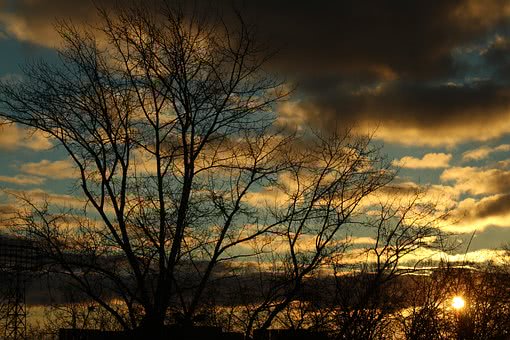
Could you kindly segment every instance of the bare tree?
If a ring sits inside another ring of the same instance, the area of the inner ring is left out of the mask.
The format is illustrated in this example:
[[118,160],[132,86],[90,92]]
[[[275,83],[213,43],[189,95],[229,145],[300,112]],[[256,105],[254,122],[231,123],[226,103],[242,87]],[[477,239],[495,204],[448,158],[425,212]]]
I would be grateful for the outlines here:
[[354,137],[350,134],[325,136],[313,134],[307,140],[307,149],[299,149],[289,154],[291,167],[282,176],[281,191],[282,195],[275,206],[270,209],[274,220],[279,222],[276,228],[271,229],[271,242],[266,247],[266,253],[261,249],[259,257],[264,258],[268,250],[271,255],[270,261],[261,260],[261,263],[272,263],[272,278],[263,275],[259,287],[263,298],[248,311],[248,320],[245,331],[249,334],[254,328],[267,329],[279,315],[297,300],[305,287],[305,278],[310,277],[326,264],[326,260],[343,253],[346,247],[344,233],[363,215],[360,208],[362,200],[391,180],[392,174],[376,149],[370,145],[370,137]]
[[[510,331],[509,327],[508,288],[508,274],[503,265],[490,262],[480,264],[472,263],[453,263],[442,261],[422,271],[422,275],[410,277],[411,281],[407,283],[406,303],[399,313],[399,320],[401,324],[403,336],[407,339],[506,339]],[[452,298],[460,295],[465,301],[465,306],[455,309],[452,305]]]
[[[267,247],[271,255],[270,260],[260,260],[258,273],[251,271],[242,274],[239,283],[238,299],[229,310],[229,315],[237,320],[237,327],[250,333],[253,328],[282,327],[294,329],[309,329],[326,332],[334,337],[344,339],[377,339],[386,337],[390,330],[396,328],[395,316],[400,309],[406,307],[407,275],[416,272],[422,259],[415,251],[422,249],[444,250],[444,234],[436,226],[445,216],[422,190],[385,186],[379,189],[383,195],[365,195],[346,221],[339,223],[340,227],[324,249],[320,249],[321,233],[338,221],[321,215],[306,222],[307,230],[299,234],[295,243],[289,243],[289,232],[288,224],[282,225],[280,233],[273,235],[270,243],[261,242],[263,247]],[[351,244],[345,233],[350,231],[358,233],[365,231],[371,237],[364,237],[365,244]],[[308,200],[302,198],[299,204],[311,204]],[[349,200],[336,200],[335,203],[347,204]],[[323,209],[324,200],[315,209]],[[259,251],[259,258],[269,255]],[[298,176],[302,180],[311,176]],[[342,212],[337,205],[334,211]],[[321,153],[313,152],[316,158]]]
[[405,307],[406,293],[408,286],[406,275],[416,272],[419,264],[423,259],[415,251],[429,248],[444,251],[444,235],[437,226],[438,222],[444,218],[446,213],[440,211],[434,203],[426,199],[425,191],[391,186],[385,186],[383,197],[369,204],[365,212],[365,217],[362,221],[363,229],[369,234],[367,244],[357,249],[363,259],[357,258],[352,264],[346,264],[344,258],[332,263],[336,284],[331,304],[331,329],[335,337],[341,339],[382,339],[395,329],[394,317],[396,312]]
[[453,284],[456,294],[463,296],[466,302],[466,306],[455,314],[452,321],[454,325],[455,334],[458,339],[468,339],[472,340],[485,339],[504,339],[509,337],[510,333],[510,315],[509,302],[508,275],[501,266],[489,262],[481,264],[468,266],[463,268],[459,268],[453,277]]
[[[59,23],[58,30],[64,42],[59,52],[60,63],[56,65],[40,62],[25,67],[23,81],[0,84],[2,115],[7,121],[24,125],[47,133],[67,152],[79,172],[79,184],[88,202],[83,211],[55,215],[50,206],[37,207],[34,203],[24,216],[25,230],[30,238],[36,238],[61,270],[72,276],[78,286],[116,317],[126,329],[136,327],[140,321],[136,312],[140,306],[143,311],[141,325],[149,329],[161,329],[172,296],[180,289],[175,275],[179,264],[201,258],[207,262],[191,302],[185,305],[188,319],[192,315],[215,264],[228,257],[227,252],[238,244],[270,229],[243,201],[249,191],[255,186],[262,188],[272,184],[277,174],[287,166],[281,156],[289,139],[269,131],[275,116],[270,112],[274,103],[285,95],[279,83],[262,69],[268,55],[255,42],[250,28],[240,19],[233,29],[218,18],[209,20],[202,11],[172,6],[163,2],[154,10],[136,5],[109,12],[98,8],[103,23],[96,29],[82,29],[69,23]],[[128,320],[108,300],[113,292],[122,298],[129,313]],[[247,224],[257,226],[247,232]]]
[[433,263],[422,271],[420,275],[410,276],[407,284],[406,303],[396,317],[401,325],[403,337],[406,339],[428,339],[432,337],[436,339],[448,339],[452,338],[452,332],[455,327],[451,323],[452,319],[448,317],[448,303],[456,292],[454,283],[455,269],[447,262],[442,261],[437,265]]
[[[154,7],[133,5],[111,11],[97,9],[102,20],[98,27],[84,29],[67,22],[57,25],[64,44],[59,50],[60,62],[56,65],[40,62],[26,66],[22,80],[0,82],[1,116],[9,122],[23,125],[46,133],[67,153],[78,171],[78,184],[84,196],[84,208],[59,211],[50,203],[38,204],[28,197],[18,196],[26,205],[12,222],[16,231],[36,241],[49,260],[49,270],[68,275],[76,287],[87,294],[101,309],[109,312],[124,329],[138,328],[156,338],[170,317],[184,324],[192,324],[202,308],[211,282],[223,278],[217,264],[250,258],[267,263],[272,248],[277,269],[272,281],[262,287],[262,298],[248,312],[246,328],[249,334],[254,327],[268,328],[301,294],[307,278],[317,272],[330,259],[343,253],[346,245],[342,232],[367,222],[362,203],[365,198],[389,183],[394,174],[367,136],[354,136],[349,132],[327,136],[307,131],[291,133],[277,129],[275,104],[287,95],[284,85],[264,69],[270,53],[255,40],[254,31],[238,14],[226,20],[205,10],[161,3]],[[405,228],[399,223],[399,233],[390,232],[387,241],[396,243],[398,248],[374,248],[376,255],[387,259],[381,271],[395,270],[398,262],[387,256],[389,249],[400,249],[397,258],[419,245],[428,234]],[[380,229],[391,216],[382,215]]]

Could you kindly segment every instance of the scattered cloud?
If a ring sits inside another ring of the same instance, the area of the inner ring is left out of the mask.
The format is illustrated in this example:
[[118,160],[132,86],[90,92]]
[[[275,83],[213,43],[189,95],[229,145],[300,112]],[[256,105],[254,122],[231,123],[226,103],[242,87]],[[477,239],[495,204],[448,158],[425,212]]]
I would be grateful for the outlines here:
[[360,205],[364,208],[378,207],[392,203],[397,203],[407,207],[412,202],[434,206],[439,214],[441,214],[455,208],[457,205],[460,194],[459,190],[452,186],[444,185],[423,185],[410,181],[399,182],[395,181],[394,183],[384,186],[362,200]]
[[77,172],[71,161],[67,160],[50,161],[48,160],[40,160],[42,161],[22,164],[19,169],[24,173],[32,175],[45,177],[55,179],[68,179],[77,178]]
[[483,195],[504,193],[510,191],[510,171],[502,169],[486,169],[474,167],[454,167],[445,170],[441,175],[440,179],[445,182],[453,182],[454,188],[460,192],[475,195]]
[[289,203],[289,196],[284,193],[283,191],[276,187],[268,187],[256,192],[250,192],[246,194],[244,201],[251,206],[260,208],[265,207],[273,207],[282,206]]
[[[501,260],[504,254],[504,251],[491,249],[480,249],[475,251],[463,252],[456,254],[449,253],[436,249],[420,248],[403,256],[400,263],[403,265],[408,263],[414,266],[418,261],[425,262],[438,262],[461,263],[466,262],[477,263],[481,263],[492,260]],[[354,264],[366,261],[376,261],[376,256],[372,253],[368,253],[362,249],[354,249],[349,251],[345,254],[343,259],[345,263]]]
[[398,160],[395,160],[391,163],[395,166],[404,168],[419,169],[428,169],[445,168],[449,166],[449,162],[453,156],[451,154],[439,153],[427,153],[422,158],[418,158],[410,156],[406,156]]
[[507,104],[510,100],[510,85],[500,84],[494,81],[474,82],[457,86],[443,85],[429,85],[423,82],[411,82],[400,80],[388,83],[381,91],[375,93],[353,94],[348,90],[340,88],[332,81],[322,89],[316,89],[317,93],[309,96],[282,111],[283,118],[288,124],[293,118],[292,112],[296,113],[295,117],[301,125],[306,124],[327,131],[351,125],[361,132],[375,131],[375,138],[388,142],[405,145],[430,146],[436,147],[445,146],[452,146],[469,141],[488,141],[506,134],[510,132],[510,112]]
[[368,237],[367,236],[363,237],[351,237],[346,239],[345,242],[352,245],[373,245],[376,243],[376,239],[372,237]]
[[8,222],[14,219],[15,219],[16,215],[17,207],[9,202],[7,203],[2,203],[4,202],[0,203],[0,233],[5,232],[7,228]]
[[445,230],[456,233],[468,233],[474,231],[480,232],[485,230],[490,227],[496,226],[510,228],[510,194],[499,194],[485,197],[480,199],[468,198],[462,200],[451,214],[450,219],[453,223],[445,227]]
[[[424,249],[425,250],[420,250],[413,254],[412,255],[416,261],[426,256],[431,260],[438,261],[442,260],[443,261],[451,263],[481,263],[493,260],[501,259],[505,252],[501,250],[489,249],[481,249],[474,251],[468,251],[467,253],[463,251],[457,254],[449,254],[444,252]],[[405,259],[410,259],[410,257]]]
[[45,180],[45,179],[40,177],[34,176],[17,175],[15,176],[0,176],[0,182],[4,182],[19,185],[38,185],[42,184]]
[[71,195],[54,193],[40,189],[32,189],[28,190],[5,190],[0,192],[0,196],[9,203],[19,205],[20,201],[19,198],[29,199],[32,204],[42,204],[46,203],[65,208],[83,209],[86,203],[86,199]]
[[37,151],[49,149],[53,146],[49,138],[40,132],[20,127],[14,124],[9,124],[0,122],[0,149],[10,151],[21,148],[25,148]]
[[476,161],[487,158],[490,154],[497,152],[503,152],[510,151],[510,145],[508,144],[503,144],[496,147],[494,147],[482,146],[476,149],[470,150],[467,151],[462,154],[462,159],[465,161]]
[[480,160],[486,158],[493,152],[492,148],[486,146],[482,146],[482,147],[464,152],[462,156],[463,161]]
[[[20,0],[13,4],[10,11],[6,8],[0,10],[0,25],[3,29],[6,35],[13,37],[19,40],[46,46],[52,48],[58,45],[61,41],[54,25],[56,19],[79,19],[83,20],[92,19],[94,14],[92,2],[80,0],[72,3],[64,1],[40,1]],[[83,17],[80,18],[80,12]]]

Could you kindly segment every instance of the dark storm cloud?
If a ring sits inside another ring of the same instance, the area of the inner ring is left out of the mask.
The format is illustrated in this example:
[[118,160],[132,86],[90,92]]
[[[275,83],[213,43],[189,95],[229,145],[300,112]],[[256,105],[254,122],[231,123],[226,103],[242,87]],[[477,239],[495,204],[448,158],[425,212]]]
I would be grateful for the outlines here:
[[478,31],[471,28],[469,20],[455,19],[453,14],[462,5],[457,1],[326,1],[314,2],[296,1],[267,1],[245,2],[246,11],[260,21],[259,30],[267,41],[272,42],[283,49],[277,59],[277,65],[290,73],[295,72],[296,76],[338,73],[351,77],[358,75],[363,79],[371,74],[380,77],[387,73],[395,72],[399,75],[420,76],[428,77],[447,72],[452,63],[448,52],[453,44],[462,43],[485,31],[486,27],[481,27]]
[[310,116],[311,121],[316,120],[315,125],[334,126],[334,121],[341,117],[343,121],[354,123],[361,120],[388,122],[397,122],[403,125],[417,126],[435,128],[439,126],[446,127],[463,123],[467,120],[483,123],[500,117],[508,108],[510,101],[510,86],[497,84],[491,81],[485,81],[468,84],[438,84],[431,85],[424,83],[396,81],[384,85],[355,89],[346,89],[334,83],[312,87],[304,86],[304,91],[311,96],[302,104],[307,112],[320,111],[320,115]]
[[482,51],[481,56],[483,61],[492,73],[493,78],[497,80],[508,81],[510,78],[510,34],[505,36],[497,36],[494,40],[485,51]]
[[505,193],[486,197],[477,200],[472,198],[468,198],[460,202],[457,208],[451,212],[451,219],[461,221],[460,224],[455,223],[453,230],[461,232],[467,232],[475,230],[484,231],[488,228],[495,227],[501,227],[508,228],[510,225],[508,221],[510,214],[510,210],[509,206],[510,202],[510,194]]
[[[400,78],[430,78],[451,74],[454,66],[451,56],[451,49],[478,39],[499,26],[507,23],[508,2],[504,0],[489,0],[481,2],[474,0],[419,0],[415,1],[401,0],[363,1],[356,0],[342,1],[295,1],[287,0],[275,1],[263,0],[253,1],[233,0],[233,6],[241,11],[248,21],[256,25],[261,39],[281,51],[274,60],[275,67],[298,79],[323,75],[336,75],[349,78],[367,79],[396,76]],[[25,22],[29,29],[34,29],[57,18],[68,17],[81,20],[94,17],[94,10],[91,0],[72,1],[62,0],[25,0],[10,2],[4,1],[4,6]],[[108,7],[125,3],[114,0],[97,0],[97,4]]]
[[480,199],[471,198],[467,198],[459,202],[456,208],[451,211],[449,215],[452,224],[446,228],[455,233],[469,233],[475,230],[479,231],[483,235],[488,228],[496,227],[505,228],[509,234],[509,226],[510,210],[509,206],[510,202],[510,194],[504,193],[484,197]]
[[[510,5],[507,1],[440,0],[424,1],[339,1],[335,2],[273,1],[245,2],[245,11],[258,19],[260,35],[275,47],[282,46],[272,65],[276,71],[281,71],[296,84],[302,100],[293,108],[300,112],[302,122],[326,129],[363,123],[375,126],[381,124],[386,126],[383,139],[406,144],[451,145],[471,139],[486,140],[510,132],[510,125],[501,124],[502,118],[510,119],[510,72],[502,72],[503,68],[510,70],[507,51],[508,44],[493,44],[486,56],[480,55],[482,68],[492,67],[494,76],[483,80],[473,79],[469,69],[456,57],[456,53],[490,39],[509,25]],[[473,134],[473,129],[480,125],[492,130],[479,135]],[[284,114],[289,122],[296,112],[288,109]]]
[[[298,106],[306,123],[325,128],[364,122],[389,125],[397,135],[401,129],[431,131],[441,128],[443,136],[452,136],[441,140],[425,133],[422,141],[414,140],[414,134],[402,142],[436,145],[469,140],[469,134],[460,130],[472,130],[475,125],[499,125],[498,132],[493,135],[487,134],[488,139],[510,131],[499,124],[503,116],[509,116],[508,107],[510,96],[510,72],[504,74],[498,69],[498,79],[473,80],[462,62],[456,60],[454,52],[492,38],[509,24],[509,3],[505,1],[403,1],[349,1],[327,2],[260,2],[246,4],[249,13],[255,13],[261,24],[259,29],[266,40],[283,46],[281,53],[275,58],[273,66],[295,81],[303,99]],[[500,55],[487,57],[484,67],[507,67],[508,57],[504,55],[503,46],[498,46]],[[291,110],[287,115],[295,114]]]
[[441,180],[446,183],[452,183],[455,189],[460,193],[467,193],[471,195],[483,196],[484,195],[502,195],[510,192],[510,171],[502,169],[490,168],[464,167],[451,167],[443,171],[443,172],[440,176]]
[[477,206],[477,209],[471,212],[473,217],[480,218],[484,218],[494,216],[505,215],[510,212],[510,194],[502,194],[504,195],[499,195],[491,199],[482,200]]
[[[498,126],[502,116],[508,114],[510,74],[506,54],[509,45],[495,44],[479,57],[485,60],[481,67],[492,67],[494,76],[482,82],[469,80],[468,70],[455,56],[455,51],[478,44],[508,30],[510,14],[510,3],[506,0],[445,0],[318,1],[264,0],[252,1],[234,0],[222,5],[238,8],[247,21],[255,25],[260,39],[271,49],[279,49],[269,67],[297,85],[303,122],[323,127],[365,121],[392,125],[393,129],[432,130],[441,126],[444,135],[451,134],[450,144],[469,139],[469,134],[457,131],[467,124],[466,129],[472,129],[472,122]],[[67,17],[89,21],[95,20],[93,7],[89,1],[46,0],[10,2],[9,15],[0,17],[7,31],[23,39],[47,43],[49,37],[43,35],[55,17]],[[101,0],[99,4],[107,6],[122,3],[112,0]],[[505,125],[491,138],[510,131]],[[438,145],[445,141],[426,142],[422,143]],[[407,138],[412,143],[414,135]],[[291,116],[296,113],[286,112]]]

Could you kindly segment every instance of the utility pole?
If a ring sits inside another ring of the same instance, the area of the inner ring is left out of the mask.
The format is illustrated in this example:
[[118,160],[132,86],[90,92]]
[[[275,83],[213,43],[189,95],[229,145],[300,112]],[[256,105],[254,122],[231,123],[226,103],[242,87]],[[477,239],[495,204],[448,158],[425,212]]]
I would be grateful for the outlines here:
[[26,338],[26,306],[25,295],[26,285],[24,273],[17,271],[10,273],[6,276],[9,280],[8,286],[6,290],[6,297],[5,301],[7,309],[4,321],[5,325],[4,332],[4,338],[16,340]]
[[36,271],[40,262],[37,249],[27,240],[12,237],[0,236],[0,271],[5,281],[1,283],[4,285],[2,294],[5,310],[3,321],[3,339],[8,340],[20,340],[26,338],[26,321],[27,317],[25,296],[27,283],[30,278],[32,273]]

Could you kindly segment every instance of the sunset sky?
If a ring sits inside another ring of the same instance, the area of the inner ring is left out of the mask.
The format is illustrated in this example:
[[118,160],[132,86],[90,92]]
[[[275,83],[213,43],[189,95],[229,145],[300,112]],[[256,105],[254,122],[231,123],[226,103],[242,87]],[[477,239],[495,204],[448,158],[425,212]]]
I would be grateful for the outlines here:
[[[296,90],[289,99],[277,108],[279,121],[296,126],[311,126],[318,129],[343,129],[350,127],[359,132],[375,133],[374,142],[383,145],[383,151],[396,167],[400,167],[396,184],[404,186],[425,186],[434,195],[441,197],[456,219],[447,229],[465,241],[476,230],[470,250],[472,259],[510,241],[510,4],[509,0],[327,1],[279,1],[260,0],[236,2],[247,20],[256,24],[259,38],[278,52],[268,65],[271,71],[283,77]],[[63,18],[94,23],[94,11],[88,0],[0,0],[0,78],[19,78],[21,64],[39,58],[54,59],[59,36],[53,30],[54,19]],[[29,191],[32,198],[47,195],[61,204],[73,204],[75,174],[63,151],[54,149],[51,141],[38,134],[32,134],[19,126],[8,125],[0,128],[0,187],[18,191]],[[8,208],[9,200],[1,193],[0,212]],[[98,1],[108,6],[113,0]]]

